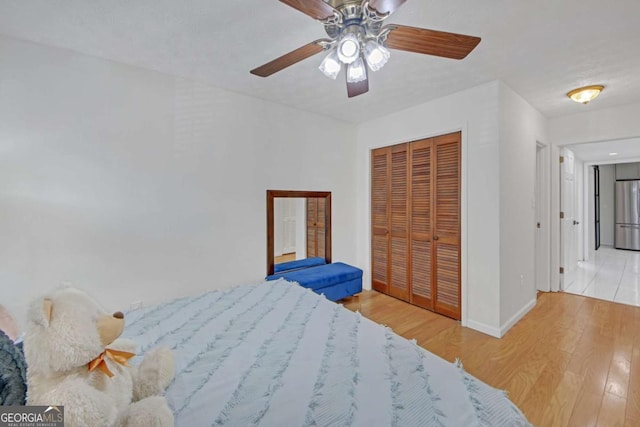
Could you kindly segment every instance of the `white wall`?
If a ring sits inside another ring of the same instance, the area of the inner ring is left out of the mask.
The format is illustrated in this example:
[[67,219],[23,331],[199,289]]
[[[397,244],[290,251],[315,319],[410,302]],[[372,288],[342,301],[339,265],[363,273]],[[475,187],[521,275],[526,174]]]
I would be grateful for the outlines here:
[[142,300],[148,304],[175,296],[260,280],[265,274],[265,189],[332,190],[333,258],[365,268],[364,286],[370,286],[369,155],[372,148],[462,130],[462,264],[463,320],[466,325],[499,336],[527,306],[533,286],[533,187],[536,139],[544,140],[540,115],[500,82],[493,82],[356,126],[170,76],[57,49],[1,37],[0,42],[0,198],[0,281],[3,303],[22,319],[27,300],[66,281],[87,289],[115,309],[126,309],[131,301]]
[[601,238],[601,245],[610,246],[614,246],[614,237],[615,219],[614,212],[615,206],[614,202],[615,184],[615,164],[599,165],[600,173],[600,216]]
[[560,145],[621,139],[640,136],[640,103],[597,110],[548,119],[549,129],[549,135],[554,144]]
[[536,149],[537,141],[548,142],[546,119],[522,98],[501,82],[499,88],[500,112],[500,147],[499,152],[500,190],[500,327],[504,333],[535,304],[536,298],[535,269],[535,195]]
[[141,300],[148,304],[176,296],[260,280],[266,273],[266,189],[290,189],[332,191],[334,259],[357,264],[355,230],[358,223],[355,214],[356,191],[363,190],[355,187],[356,131],[353,125],[162,74],[49,47],[0,37],[0,291],[2,303],[22,321],[28,300],[66,281],[89,290],[114,309],[127,309],[132,301]]
[[365,266],[365,283],[370,286],[370,232],[369,191],[370,149],[462,130],[462,318],[463,324],[495,336],[501,336],[535,304],[536,288],[534,280],[534,224],[536,141],[548,143],[546,119],[504,84],[496,81],[390,115],[361,125],[358,134],[358,217],[365,219],[358,223],[358,242],[367,243],[358,249],[358,264]]
[[362,124],[359,128],[357,142],[357,213],[358,221],[355,235],[358,242],[358,265],[365,267],[364,285],[371,286],[370,268],[370,149],[462,130],[462,324],[496,335],[500,332],[500,254],[499,247],[500,223],[499,198],[499,138],[498,121],[499,101],[498,97],[499,83],[493,82]]

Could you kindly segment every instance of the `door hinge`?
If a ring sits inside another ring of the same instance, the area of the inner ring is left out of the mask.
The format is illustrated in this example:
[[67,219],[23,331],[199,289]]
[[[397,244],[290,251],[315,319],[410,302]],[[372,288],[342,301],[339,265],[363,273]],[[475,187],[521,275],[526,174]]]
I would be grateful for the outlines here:
[[560,274],[564,274],[564,269],[565,268],[561,267],[558,269],[560,270]]
[[559,162],[562,163],[564,163],[564,157],[562,156],[560,156]]
[[564,212],[560,212],[560,219],[564,219]]

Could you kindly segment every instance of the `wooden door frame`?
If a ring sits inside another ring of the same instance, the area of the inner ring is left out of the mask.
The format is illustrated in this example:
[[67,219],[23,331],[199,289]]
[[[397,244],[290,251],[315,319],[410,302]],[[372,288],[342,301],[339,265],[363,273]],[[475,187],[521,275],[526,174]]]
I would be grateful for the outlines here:
[[[457,273],[458,291],[457,309],[455,311],[438,309],[441,314],[461,320],[466,327],[466,299],[462,296],[466,289],[464,282],[466,278],[466,244],[463,238],[466,232],[465,216],[466,202],[466,177],[464,173],[464,168],[466,164],[465,152],[466,142],[465,135],[464,128],[437,135],[387,146],[372,148],[370,154],[370,185],[369,192],[371,196],[371,187],[373,176],[373,153],[377,150],[388,149],[388,161],[387,176],[389,181],[391,173],[391,154],[393,149],[401,146],[406,145],[407,154],[409,158],[410,144],[419,140],[433,139],[434,148],[432,154],[436,162],[435,149],[436,139],[456,134],[458,151],[457,162],[458,175],[457,180],[458,185],[457,204],[458,216],[457,239],[458,269]],[[412,302],[410,285],[411,275],[410,251],[411,245],[411,233],[408,229],[407,255],[408,301]],[[435,197],[435,178],[432,166],[431,194],[432,206],[432,232],[434,232],[435,214],[433,207],[433,201]],[[432,297],[435,309],[437,302],[437,292],[433,291],[435,284],[436,271],[432,267]],[[370,244],[374,236],[373,225],[373,210],[370,204]],[[410,191],[407,193],[407,204],[408,226],[411,222],[409,207],[411,198]],[[387,282],[391,280],[390,274],[391,262],[387,263]],[[391,217],[387,208],[387,229],[389,234]],[[407,172],[407,179],[410,179],[411,163],[408,157]],[[370,252],[372,271],[374,262],[373,247],[370,247]],[[436,262],[437,250],[432,250],[432,265]],[[390,283],[386,285],[386,293],[394,297],[389,291]],[[388,237],[386,246],[390,246],[390,238]],[[432,240],[431,245],[435,249],[436,243]],[[387,188],[389,194],[391,185],[389,182]],[[391,198],[387,197],[388,206],[391,202]],[[374,284],[374,280],[371,276],[371,283]],[[390,253],[389,247],[386,254]]]

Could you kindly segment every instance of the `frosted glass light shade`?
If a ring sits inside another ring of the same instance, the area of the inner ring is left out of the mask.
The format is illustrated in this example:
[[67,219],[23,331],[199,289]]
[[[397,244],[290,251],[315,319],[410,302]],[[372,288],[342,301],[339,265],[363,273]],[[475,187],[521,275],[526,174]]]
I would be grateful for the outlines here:
[[364,51],[365,58],[369,66],[373,71],[377,71],[385,65],[390,57],[390,53],[388,49],[373,40],[370,40],[365,44]]
[[326,76],[330,78],[335,80],[340,71],[341,71],[342,65],[339,60],[335,49],[332,49],[327,55],[321,63],[319,67],[320,71]]
[[596,98],[605,87],[601,85],[592,85],[575,89],[566,94],[575,102],[586,104]]
[[338,44],[337,49],[337,53],[338,57],[343,63],[347,64],[351,64],[359,58],[360,54],[360,44],[358,39],[356,35],[352,33],[346,33],[342,38]]
[[360,56],[354,62],[348,65],[347,72],[347,82],[352,83],[356,83],[362,81],[366,79],[366,70],[364,62]]

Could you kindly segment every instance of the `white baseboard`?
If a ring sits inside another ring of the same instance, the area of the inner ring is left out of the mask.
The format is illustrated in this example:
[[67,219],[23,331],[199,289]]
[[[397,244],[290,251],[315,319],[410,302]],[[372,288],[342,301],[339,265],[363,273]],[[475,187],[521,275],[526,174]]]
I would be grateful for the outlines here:
[[520,320],[535,306],[537,302],[537,297],[533,299],[524,306],[513,316],[504,324],[500,327],[500,337],[504,336],[504,334]]
[[532,309],[537,304],[537,299],[535,298],[524,306],[504,324],[499,329],[474,320],[468,320],[465,325],[470,328],[494,337],[500,338]]
[[500,339],[500,329],[487,325],[483,323],[472,320],[467,320],[466,325],[468,327],[475,330]]

